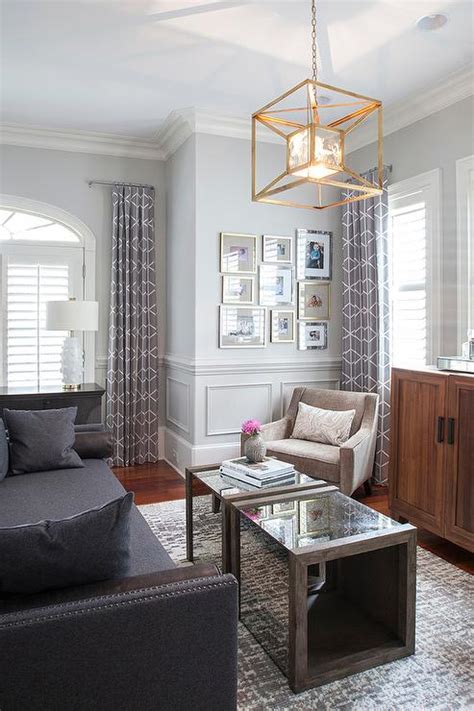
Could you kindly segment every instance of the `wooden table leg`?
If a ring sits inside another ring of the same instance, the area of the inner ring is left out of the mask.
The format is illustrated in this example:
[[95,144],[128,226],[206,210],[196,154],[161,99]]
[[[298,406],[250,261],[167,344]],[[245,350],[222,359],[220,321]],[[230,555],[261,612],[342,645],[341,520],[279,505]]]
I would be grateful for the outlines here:
[[194,559],[193,554],[193,474],[186,468],[185,475],[185,484],[186,506],[186,557],[189,562],[193,562]]
[[288,666],[287,673],[291,689],[296,693],[303,689],[307,674],[308,633],[307,586],[308,581],[307,566],[299,561],[297,556],[290,552],[289,557],[289,633]]
[[226,504],[224,498],[221,503],[221,527],[222,531],[221,535],[222,541],[222,569],[225,574],[231,572],[230,537],[230,515],[229,511],[230,507]]
[[214,493],[212,493],[212,513],[219,513],[219,512],[221,508],[221,502],[218,496]]

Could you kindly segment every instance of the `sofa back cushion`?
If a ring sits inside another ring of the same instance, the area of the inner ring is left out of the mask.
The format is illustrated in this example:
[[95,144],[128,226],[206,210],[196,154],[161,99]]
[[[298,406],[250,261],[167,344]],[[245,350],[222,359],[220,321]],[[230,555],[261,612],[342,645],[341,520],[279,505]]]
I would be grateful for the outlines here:
[[133,501],[133,493],[128,493],[101,506],[61,520],[46,520],[31,524],[0,528],[0,594],[36,593],[41,591],[89,583],[116,577],[126,573],[128,567],[130,542],[130,513]]
[[0,418],[0,482],[6,477],[9,467],[9,452],[8,441],[6,432],[3,420]]
[[314,407],[299,401],[298,408],[298,412],[291,437],[302,440],[308,440],[314,442],[336,446],[342,446],[349,438],[352,424],[355,414],[355,409],[344,411],[328,410]]
[[4,417],[8,432],[10,447],[10,474],[21,474],[37,471],[83,467],[82,459],[73,449],[75,438],[74,424],[77,413],[77,406],[68,408],[33,411],[4,409]]

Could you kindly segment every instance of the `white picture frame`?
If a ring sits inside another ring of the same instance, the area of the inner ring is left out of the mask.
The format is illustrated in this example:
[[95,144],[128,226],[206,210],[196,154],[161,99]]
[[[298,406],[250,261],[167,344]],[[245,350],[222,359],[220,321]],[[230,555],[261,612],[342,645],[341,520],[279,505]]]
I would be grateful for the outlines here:
[[266,320],[267,310],[260,306],[220,305],[219,310],[219,348],[223,349],[228,348],[262,348],[266,347]]
[[222,276],[222,302],[225,304],[232,304],[251,305],[255,303],[255,277],[250,275],[230,274],[226,274]]
[[294,269],[290,266],[285,266],[266,264],[261,264],[259,268],[259,303],[263,306],[286,306],[293,305],[294,301]]
[[332,280],[332,233],[328,231],[301,229],[296,229],[296,271],[298,280],[308,280],[313,279],[328,280]]

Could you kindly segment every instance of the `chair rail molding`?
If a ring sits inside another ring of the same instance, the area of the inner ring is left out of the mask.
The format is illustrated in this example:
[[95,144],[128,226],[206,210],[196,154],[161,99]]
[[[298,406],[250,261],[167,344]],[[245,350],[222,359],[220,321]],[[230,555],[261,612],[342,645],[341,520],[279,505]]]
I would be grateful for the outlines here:
[[180,370],[194,376],[201,376],[275,373],[293,371],[305,372],[312,371],[341,370],[341,357],[312,357],[311,361],[308,357],[296,358],[274,358],[263,361],[235,361],[219,359],[199,360],[171,354],[166,354],[161,361],[161,366],[169,369]]

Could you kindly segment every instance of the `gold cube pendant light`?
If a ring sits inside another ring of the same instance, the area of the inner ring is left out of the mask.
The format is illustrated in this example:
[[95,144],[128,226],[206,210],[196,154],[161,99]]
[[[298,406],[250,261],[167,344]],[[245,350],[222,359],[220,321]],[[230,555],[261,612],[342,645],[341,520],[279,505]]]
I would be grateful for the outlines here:
[[[252,117],[252,199],[259,202],[305,208],[322,209],[360,200],[382,193],[382,105],[381,101],[325,84],[317,81],[316,8],[312,0],[312,37],[313,77],[302,82],[254,113]],[[347,136],[369,117],[378,117],[374,138],[378,145],[378,175],[375,183],[364,178],[348,166],[345,152]],[[275,177],[267,175],[262,188],[257,188],[258,159],[260,143],[258,129],[270,132],[269,138],[281,144],[281,162],[284,169]],[[345,198],[341,197],[341,189],[348,193]]]

